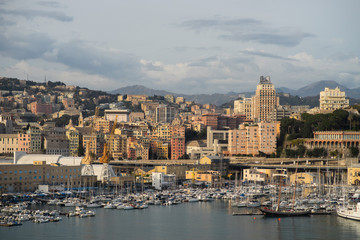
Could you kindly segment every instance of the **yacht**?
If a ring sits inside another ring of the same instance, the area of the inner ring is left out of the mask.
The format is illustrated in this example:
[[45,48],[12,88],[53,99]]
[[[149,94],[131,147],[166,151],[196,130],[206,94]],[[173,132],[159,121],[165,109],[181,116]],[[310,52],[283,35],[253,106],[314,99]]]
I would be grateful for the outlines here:
[[355,205],[345,205],[338,207],[336,211],[338,216],[345,218],[356,220],[359,220],[360,222],[360,202],[359,202]]

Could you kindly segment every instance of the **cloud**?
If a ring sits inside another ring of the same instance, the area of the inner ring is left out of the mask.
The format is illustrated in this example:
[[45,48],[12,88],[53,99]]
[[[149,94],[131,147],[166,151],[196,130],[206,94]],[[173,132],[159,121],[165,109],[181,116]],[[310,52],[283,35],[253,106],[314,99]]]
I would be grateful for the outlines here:
[[269,58],[279,59],[283,60],[296,61],[296,59],[292,58],[283,57],[278,55],[268,53],[261,51],[248,50],[244,50],[239,52],[244,54],[257,56]]
[[144,60],[140,60],[140,62],[142,65],[142,70],[146,72],[147,71],[162,71],[164,70],[162,66],[160,65],[163,65],[159,62],[153,62]]
[[278,46],[293,47],[298,45],[306,38],[311,37],[315,37],[315,35],[297,30],[292,28],[275,28],[268,26],[268,24],[260,20],[249,18],[244,18],[225,20],[219,17],[215,17],[211,19],[203,19],[191,20],[182,22],[179,26],[185,28],[198,32],[206,30],[214,30],[220,32],[218,36],[221,39],[245,42],[254,42],[263,44],[280,45]]
[[0,16],[0,27],[11,26],[16,24],[16,22],[8,20],[7,21],[4,17]]
[[314,60],[313,56],[305,52],[302,52],[298,53],[292,56],[289,56],[290,59],[294,59],[299,61],[302,62],[313,62]]
[[176,46],[178,47],[174,47],[174,50],[178,52],[191,51],[195,51],[193,50],[200,51],[211,51],[215,50],[218,51],[223,49],[220,47],[197,47],[181,46]]
[[136,57],[132,55],[117,51],[99,48],[91,45],[83,41],[78,40],[74,40],[69,42],[58,45],[55,56],[49,59],[50,60],[61,63],[69,67],[83,71],[89,74],[96,74],[125,81],[129,81],[142,78],[141,67],[140,60]]
[[235,30],[233,29],[241,30],[250,28],[255,27],[261,27],[263,24],[263,22],[255,19],[248,18],[236,19],[228,20],[224,20],[218,17],[216,17],[212,19],[203,19],[191,20],[182,22],[179,26],[193,30],[198,31],[207,30],[205,29],[227,30]]
[[62,12],[56,11],[47,11],[30,9],[10,10],[0,9],[0,14],[11,15],[18,17],[24,17],[27,19],[32,19],[38,17],[51,18],[60,21],[65,22],[69,22],[73,21],[73,17],[67,15]]
[[59,81],[63,82],[68,85],[76,85],[82,87],[87,87],[91,89],[100,90],[115,89],[118,87],[119,83],[112,79],[106,78],[106,77],[94,74],[87,74],[83,72],[67,69],[67,70],[60,66],[54,67],[54,63],[50,63],[53,67],[47,70],[43,63],[35,63],[37,62],[32,60],[30,61],[20,61],[15,64],[11,65],[7,67],[2,67],[1,70],[4,75],[2,76],[7,76],[16,77],[20,79],[24,79],[27,75],[30,80],[37,81],[43,81],[45,74],[48,81]]
[[37,4],[41,6],[52,8],[59,8],[60,6],[60,4],[58,2],[54,1],[38,1]]
[[44,55],[48,51],[49,51],[53,48],[55,41],[44,34],[36,33],[28,34],[14,33],[4,32],[0,32],[0,54],[7,57],[11,57],[20,60],[32,59],[39,58]]
[[305,38],[310,37],[314,37],[314,35],[312,34],[300,32],[295,32],[293,33],[283,33],[279,34],[267,33],[246,33],[248,34],[240,33],[231,33],[227,35],[222,35],[219,37],[225,39],[229,40],[247,42],[256,42],[264,44],[271,44],[284,46],[288,47],[292,47],[300,44]]

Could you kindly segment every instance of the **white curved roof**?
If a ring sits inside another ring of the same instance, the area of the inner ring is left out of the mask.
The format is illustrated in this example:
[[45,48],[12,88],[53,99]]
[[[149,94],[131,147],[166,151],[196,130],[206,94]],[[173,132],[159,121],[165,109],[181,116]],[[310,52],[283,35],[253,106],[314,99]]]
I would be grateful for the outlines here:
[[82,157],[65,157],[61,155],[57,155],[37,154],[27,154],[24,152],[16,152],[14,155],[14,164],[33,164],[34,161],[46,161],[47,164],[57,164],[67,166],[80,166]]

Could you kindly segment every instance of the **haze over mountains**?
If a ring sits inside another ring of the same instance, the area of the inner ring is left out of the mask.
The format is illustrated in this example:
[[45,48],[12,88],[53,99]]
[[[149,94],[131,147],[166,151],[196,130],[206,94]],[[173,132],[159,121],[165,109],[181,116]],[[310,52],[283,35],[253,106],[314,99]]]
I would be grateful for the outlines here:
[[[243,93],[230,92],[226,94],[215,93],[213,94],[199,94],[195,95],[179,94],[172,93],[167,91],[151,89],[141,85],[134,85],[117,89],[109,92],[113,94],[138,94],[151,96],[155,95],[162,96],[169,94],[176,96],[180,96],[184,97],[188,101],[193,101],[201,104],[205,104],[207,103],[217,105],[221,105],[225,103],[229,102],[238,98],[239,94],[245,94],[246,97],[250,97],[255,92],[241,92]],[[317,96],[325,87],[334,88],[339,87],[341,90],[346,92],[346,96],[349,98],[360,99],[360,87],[351,89],[341,85],[334,81],[328,80],[322,80],[303,87],[296,90],[283,87],[276,88],[276,92],[288,93],[294,96],[304,97],[313,96]]]

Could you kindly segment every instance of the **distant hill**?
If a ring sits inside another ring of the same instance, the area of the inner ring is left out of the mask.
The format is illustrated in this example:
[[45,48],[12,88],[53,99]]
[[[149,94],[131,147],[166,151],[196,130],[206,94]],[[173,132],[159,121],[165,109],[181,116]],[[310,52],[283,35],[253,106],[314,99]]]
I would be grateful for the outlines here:
[[313,96],[319,95],[320,91],[324,91],[325,87],[331,88],[335,88],[339,86],[340,90],[345,91],[347,97],[351,98],[358,99],[360,98],[360,88],[348,89],[350,88],[345,87],[334,81],[328,80],[322,80],[303,87],[297,90],[282,87],[278,88],[277,87],[277,92],[289,93],[290,94],[294,96],[304,97]]
[[231,101],[237,99],[239,95],[238,93],[231,92],[227,94],[213,93],[215,94],[200,94],[194,95],[180,94],[172,93],[167,91],[151,89],[141,85],[132,85],[134,86],[130,86],[117,89],[110,92],[108,93],[115,94],[128,94],[145,95],[152,96],[156,95],[160,96],[164,96],[168,94],[175,95],[173,96],[179,97],[179,96],[183,97],[188,101],[193,101],[200,104],[211,104],[218,105],[218,106]]
[[[230,92],[226,94],[215,93],[213,94],[199,94],[195,95],[179,94],[172,93],[167,91],[151,89],[141,85],[135,85],[117,89],[110,92],[110,93],[115,94],[136,94],[152,96],[154,95],[163,96],[169,94],[173,95],[177,97],[180,96],[184,97],[188,101],[193,101],[200,104],[213,104],[218,106],[222,106],[221,105],[237,99],[239,96],[239,94],[244,94],[247,98],[254,94],[254,92],[246,92],[242,93]],[[292,89],[284,87],[275,88],[278,93],[288,93],[293,96],[298,96],[302,98],[307,97],[314,97],[303,100],[295,101],[299,103],[303,102],[303,104],[314,106],[318,101],[318,97],[319,93],[325,89],[325,87],[333,88],[338,87],[343,91],[345,91],[348,98],[360,99],[360,88],[350,89],[337,83],[337,82],[329,80],[322,80],[303,87],[297,90]]]
[[174,95],[173,93],[162,90],[159,90],[151,89],[141,85],[132,85],[134,86],[129,86],[121,88],[111,91],[109,91],[109,93],[114,94],[120,94],[124,95],[125,94],[142,95],[153,96],[155,95],[160,96],[164,96],[169,94]]

